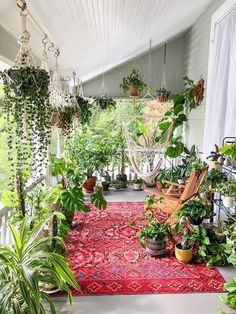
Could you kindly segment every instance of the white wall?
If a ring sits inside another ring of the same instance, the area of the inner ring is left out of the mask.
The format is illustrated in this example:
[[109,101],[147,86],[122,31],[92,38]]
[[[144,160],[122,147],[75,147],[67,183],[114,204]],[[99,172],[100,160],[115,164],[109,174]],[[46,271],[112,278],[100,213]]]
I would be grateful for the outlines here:
[[16,39],[9,33],[0,25],[0,59],[5,62],[11,64],[14,60],[19,49],[19,46]]
[[[205,81],[205,89],[207,85],[208,61],[210,40],[211,18],[214,13],[226,0],[216,0],[190,29],[185,36],[185,46],[184,69],[184,73],[189,77],[195,80],[197,80],[202,76]],[[203,103],[199,107],[191,112],[188,116],[188,121],[185,127],[185,141],[188,147],[193,144],[197,144],[201,152],[203,143],[204,128],[205,110],[206,88],[205,91],[205,97]]]
[[[184,35],[178,38],[167,43],[166,72],[167,88],[176,93],[182,90],[183,85],[182,85],[184,54]],[[119,84],[121,83],[123,77],[129,75],[133,68],[138,68],[143,75],[146,82],[149,80],[148,73],[148,53],[136,58],[135,63],[131,61],[120,66],[110,71],[105,74],[105,84],[107,88],[109,95],[116,97],[120,96]],[[162,76],[163,60],[163,46],[152,50],[151,57],[152,62],[151,67],[151,84],[155,89],[160,88]],[[95,78],[83,84],[84,94],[87,96],[98,96],[99,94],[102,83],[102,75]]]

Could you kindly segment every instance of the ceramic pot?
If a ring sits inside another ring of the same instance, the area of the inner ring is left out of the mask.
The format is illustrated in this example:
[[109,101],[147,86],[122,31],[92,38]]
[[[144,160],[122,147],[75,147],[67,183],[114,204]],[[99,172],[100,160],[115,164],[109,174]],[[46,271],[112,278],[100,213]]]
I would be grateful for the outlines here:
[[146,242],[145,240],[146,245],[146,249],[149,254],[154,257],[159,257],[165,254],[166,252],[166,241],[154,240],[150,238],[146,238]]
[[229,196],[222,196],[223,204],[225,207],[232,207],[234,205],[234,201],[233,197]]
[[177,245],[176,243],[175,250],[175,255],[177,260],[181,262],[186,263],[186,264],[190,262],[193,256],[193,249],[191,245],[190,248],[186,250],[181,249],[181,245],[179,242]]
[[129,96],[134,97],[140,96],[139,95],[139,91],[137,86],[132,84],[132,85],[129,86]]
[[125,174],[121,175],[123,174],[119,174],[117,175],[116,176],[116,180],[120,182],[120,187],[123,188],[127,188],[127,175]]
[[216,161],[210,161],[209,165],[209,169],[212,170],[213,169],[219,171],[221,171],[221,166],[222,168],[221,164],[220,164]]
[[92,193],[94,190],[94,188],[96,184],[97,177],[90,177],[89,179],[88,177],[84,184],[84,187],[87,192]]
[[195,225],[200,225],[202,223],[203,219],[204,218],[201,218],[195,219],[189,216],[188,215],[187,219],[190,224]]
[[142,183],[134,183],[133,186],[133,190],[139,191],[142,190]]
[[102,182],[102,185],[103,191],[108,191],[109,189],[110,183],[108,182]]

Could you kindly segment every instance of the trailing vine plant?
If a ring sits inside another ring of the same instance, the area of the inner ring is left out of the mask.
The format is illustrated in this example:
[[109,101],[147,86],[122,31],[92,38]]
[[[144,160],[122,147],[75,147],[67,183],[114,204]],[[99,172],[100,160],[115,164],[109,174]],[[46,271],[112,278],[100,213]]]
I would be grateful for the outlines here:
[[49,80],[49,76],[46,71],[32,66],[25,66],[23,62],[21,67],[16,67],[0,72],[0,76],[3,81],[5,97],[3,103],[3,107],[8,128],[8,154],[11,168],[10,181],[10,188],[23,192],[29,173],[33,173],[37,176],[41,176],[47,157],[47,150],[50,139],[50,122],[51,110],[49,104],[49,94],[48,90]]

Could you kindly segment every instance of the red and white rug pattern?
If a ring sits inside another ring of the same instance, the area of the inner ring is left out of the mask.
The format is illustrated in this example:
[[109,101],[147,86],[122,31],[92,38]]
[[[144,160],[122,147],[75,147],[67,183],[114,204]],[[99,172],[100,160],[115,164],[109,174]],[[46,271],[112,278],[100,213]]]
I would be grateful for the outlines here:
[[78,292],[73,292],[74,295],[98,295],[121,294],[141,294],[164,293],[188,293],[211,292],[219,292],[223,291],[224,279],[216,268],[208,268],[204,265],[191,263],[186,265],[177,261],[175,257],[166,256],[161,258],[153,258],[141,246],[138,239],[137,234],[144,224],[142,217],[144,212],[143,208],[144,202],[110,202],[107,209],[104,211],[96,210],[92,205],[90,213],[79,213],[75,216],[79,227],[70,231],[67,242],[67,247],[69,252],[68,257],[71,261],[70,266],[74,273],[82,289]]

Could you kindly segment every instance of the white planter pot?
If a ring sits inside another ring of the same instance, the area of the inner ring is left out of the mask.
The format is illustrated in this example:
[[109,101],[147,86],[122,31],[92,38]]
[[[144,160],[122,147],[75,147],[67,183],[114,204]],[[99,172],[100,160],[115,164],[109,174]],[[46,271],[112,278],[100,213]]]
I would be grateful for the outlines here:
[[223,203],[223,205],[226,207],[232,207],[234,203],[234,201],[232,197],[228,196],[224,196],[222,197]]
[[205,201],[207,200],[207,197],[206,192],[201,192],[200,194],[200,198]]
[[133,189],[136,190],[141,190],[142,188],[142,184],[138,183],[134,183],[133,185]]
[[221,171],[222,165],[221,167],[221,163],[220,165],[217,161],[210,161],[209,166],[210,170],[215,169],[213,170]]

